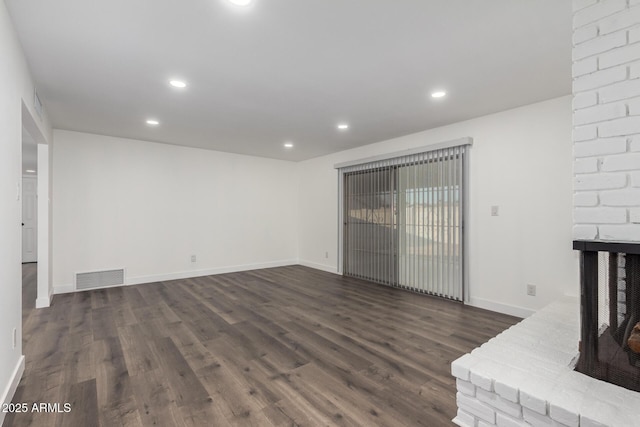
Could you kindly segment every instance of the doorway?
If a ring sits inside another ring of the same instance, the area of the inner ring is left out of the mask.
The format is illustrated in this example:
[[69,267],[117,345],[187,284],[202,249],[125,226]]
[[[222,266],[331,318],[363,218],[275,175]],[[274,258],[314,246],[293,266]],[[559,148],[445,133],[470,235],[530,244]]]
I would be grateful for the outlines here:
[[24,297],[28,299],[24,304],[33,307],[41,308],[50,306],[51,294],[50,278],[51,274],[49,260],[51,251],[50,226],[50,159],[48,142],[37,123],[38,118],[33,117],[23,101],[22,108],[22,152],[21,167],[23,178],[19,194],[22,199],[22,245],[21,252],[23,267],[29,262],[34,270],[30,277],[29,283],[35,283],[35,299],[32,292],[27,292]]
[[[37,176],[23,176],[22,183],[22,263],[37,263]],[[35,171],[35,169],[29,169],[26,171]]]

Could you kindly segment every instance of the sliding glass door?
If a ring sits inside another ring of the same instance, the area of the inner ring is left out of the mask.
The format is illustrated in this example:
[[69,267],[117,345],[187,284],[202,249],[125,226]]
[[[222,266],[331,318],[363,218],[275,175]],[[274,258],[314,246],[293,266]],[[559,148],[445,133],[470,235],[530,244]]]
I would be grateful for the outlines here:
[[345,175],[345,195],[344,262],[345,274],[352,276],[386,284],[392,284],[397,282],[397,257],[396,204],[397,192],[395,188],[397,180],[395,170],[391,168],[379,168],[377,169],[355,172]]
[[457,146],[388,160],[358,165],[343,169],[343,226],[343,271],[345,275],[457,300],[463,300],[463,248],[464,176],[465,146]]

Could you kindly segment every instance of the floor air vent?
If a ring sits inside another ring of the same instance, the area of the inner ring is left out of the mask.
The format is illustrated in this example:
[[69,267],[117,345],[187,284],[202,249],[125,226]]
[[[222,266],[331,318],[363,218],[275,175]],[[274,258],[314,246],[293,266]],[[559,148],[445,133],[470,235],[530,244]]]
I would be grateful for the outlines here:
[[85,289],[98,288],[124,285],[124,269],[117,269],[113,270],[109,270],[81,273],[76,273],[76,289],[80,290]]

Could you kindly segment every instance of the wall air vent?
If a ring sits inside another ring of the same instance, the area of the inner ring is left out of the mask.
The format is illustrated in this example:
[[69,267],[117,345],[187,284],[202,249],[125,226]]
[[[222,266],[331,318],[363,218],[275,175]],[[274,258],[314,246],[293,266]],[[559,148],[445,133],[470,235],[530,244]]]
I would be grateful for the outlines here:
[[107,287],[124,285],[124,269],[113,269],[115,270],[93,271],[95,272],[76,273],[76,289],[78,290]]

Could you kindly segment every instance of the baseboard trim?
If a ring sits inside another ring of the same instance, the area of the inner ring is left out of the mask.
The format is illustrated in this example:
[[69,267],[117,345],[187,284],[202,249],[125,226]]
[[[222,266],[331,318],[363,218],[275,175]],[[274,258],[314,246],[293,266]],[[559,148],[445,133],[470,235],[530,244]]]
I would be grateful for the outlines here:
[[522,307],[505,304],[500,303],[480,298],[472,298],[465,302],[467,305],[488,310],[497,312],[522,318],[526,318],[535,313],[537,311]]
[[330,266],[312,262],[303,260],[299,260],[298,263],[300,265],[327,272],[335,274],[340,274],[337,270],[337,268],[333,266]]
[[54,289],[54,295],[57,294],[62,294],[75,292],[76,290],[73,285],[62,285],[58,286],[54,286],[53,291]]
[[[159,282],[164,281],[176,280],[221,274],[268,268],[296,265],[299,262],[293,258],[288,260],[282,260],[251,264],[240,265],[208,269],[185,271],[165,274],[131,277],[127,276],[125,286]],[[54,294],[69,293],[79,291],[75,289],[73,285],[54,286]],[[85,290],[102,289],[100,287]]]
[[51,299],[52,296],[50,294],[49,297],[39,298],[36,299],[35,307],[38,309],[50,307]]
[[[11,403],[23,374],[25,367],[25,356],[21,355],[15,368],[13,372],[9,383],[3,392],[1,401],[2,405]],[[4,411],[0,411],[0,425],[2,425],[6,414]]]

